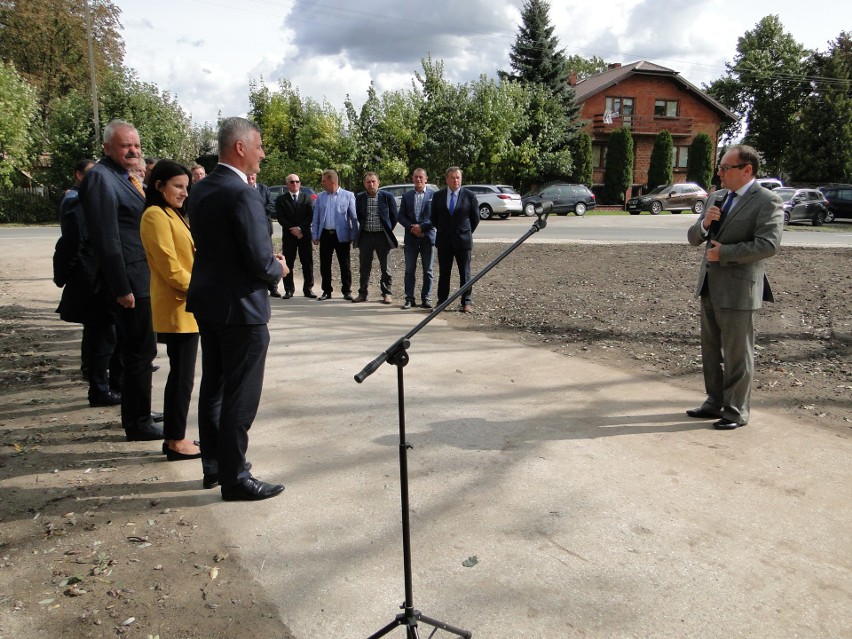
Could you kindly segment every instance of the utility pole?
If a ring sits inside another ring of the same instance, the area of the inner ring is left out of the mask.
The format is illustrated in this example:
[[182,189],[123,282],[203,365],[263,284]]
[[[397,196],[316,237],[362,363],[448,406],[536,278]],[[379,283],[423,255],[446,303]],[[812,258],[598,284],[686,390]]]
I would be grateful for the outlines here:
[[89,0],[83,0],[86,24],[89,67],[91,86],[93,122],[95,135],[95,147],[100,147],[101,138],[99,120],[99,112],[94,58],[93,45],[92,22],[89,4]]

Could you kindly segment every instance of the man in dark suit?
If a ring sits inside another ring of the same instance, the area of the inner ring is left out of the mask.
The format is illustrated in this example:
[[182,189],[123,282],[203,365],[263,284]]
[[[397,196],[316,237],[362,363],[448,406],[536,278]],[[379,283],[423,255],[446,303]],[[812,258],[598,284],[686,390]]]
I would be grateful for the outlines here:
[[[453,261],[457,265],[461,288],[470,278],[470,264],[473,244],[472,235],[479,223],[478,203],[474,194],[466,189],[462,188],[462,173],[459,167],[453,166],[448,169],[446,175],[447,188],[440,190],[433,195],[431,202],[432,222],[437,232],[435,243],[438,254],[439,273],[438,292],[438,304],[443,303],[449,296]],[[469,288],[462,296],[462,312],[472,313],[472,294]]]
[[427,176],[425,169],[417,168],[412,175],[413,190],[408,191],[402,196],[399,212],[399,223],[405,228],[404,241],[405,271],[405,301],[401,309],[407,310],[417,305],[414,294],[418,259],[422,265],[423,279],[420,295],[422,309],[432,309],[431,298],[433,279],[433,263],[435,238],[436,232],[431,220],[431,202],[433,191],[426,188]]
[[764,301],[774,301],[765,272],[765,260],[776,253],[780,247],[783,229],[783,213],[781,198],[755,182],[760,158],[753,147],[738,145],[731,148],[721,160],[718,172],[723,188],[709,197],[702,215],[688,231],[688,240],[693,246],[706,245],[695,295],[701,299],[701,346],[706,398],[701,407],[687,410],[689,416],[697,418],[716,418],[715,429],[731,430],[748,424],[754,368],[754,316]]
[[312,289],[314,283],[313,272],[313,249],[311,231],[313,212],[313,197],[301,189],[301,182],[298,175],[292,174],[286,177],[287,192],[279,196],[275,202],[277,219],[283,230],[282,241],[282,249],[289,272],[284,279],[284,299],[290,299],[295,293],[293,273],[297,252],[303,273],[303,294],[309,298],[317,298]]
[[155,424],[151,414],[152,372],[151,363],[156,355],[156,341],[152,323],[150,296],[150,272],[140,233],[140,224],[145,202],[141,181],[130,171],[138,166],[141,158],[141,147],[138,133],[131,123],[113,119],[104,129],[104,158],[87,173],[80,187],[79,193],[85,215],[91,248],[98,264],[98,275],[109,289],[118,306],[118,322],[121,328],[121,344],[124,367],[121,409],[122,423],[129,441],[163,439],[163,429]]
[[264,204],[257,190],[249,186],[247,176],[258,171],[260,162],[264,157],[259,128],[244,118],[232,117],[221,121],[218,139],[220,164],[204,179],[195,185],[188,199],[188,209],[196,255],[187,296],[187,310],[193,313],[198,322],[202,348],[202,366],[198,418],[205,489],[220,485],[224,500],[258,500],[276,496],[284,490],[283,485],[269,484],[253,478],[245,459],[248,443],[248,432],[256,415],[262,390],[265,362],[269,341],[268,321],[272,317],[267,287],[276,283],[288,272],[283,256],[273,254]]
[[390,193],[379,190],[380,182],[376,172],[367,172],[364,177],[363,183],[366,190],[357,195],[355,205],[359,226],[359,231],[355,242],[359,249],[359,261],[360,279],[359,294],[352,302],[365,302],[368,298],[369,279],[371,274],[374,253],[378,257],[380,268],[380,288],[382,295],[382,303],[389,305],[392,301],[392,277],[388,259],[391,248],[398,248],[398,243],[392,231],[397,222],[397,211],[396,200]]
[[[275,201],[271,194],[269,187],[265,184],[257,182],[257,173],[247,175],[249,186],[257,189],[261,196],[267,217],[267,222],[270,239],[273,234],[273,222],[276,218],[276,214]],[[269,296],[280,298],[280,294],[277,283],[268,285]]]

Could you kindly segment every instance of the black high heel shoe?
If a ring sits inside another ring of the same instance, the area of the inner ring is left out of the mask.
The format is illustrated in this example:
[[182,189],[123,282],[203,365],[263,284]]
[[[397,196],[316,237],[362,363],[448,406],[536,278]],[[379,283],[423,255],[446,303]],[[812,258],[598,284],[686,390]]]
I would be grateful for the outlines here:
[[186,454],[175,451],[169,448],[166,448],[166,456],[168,461],[176,461],[197,459],[201,457],[201,452],[194,454]]

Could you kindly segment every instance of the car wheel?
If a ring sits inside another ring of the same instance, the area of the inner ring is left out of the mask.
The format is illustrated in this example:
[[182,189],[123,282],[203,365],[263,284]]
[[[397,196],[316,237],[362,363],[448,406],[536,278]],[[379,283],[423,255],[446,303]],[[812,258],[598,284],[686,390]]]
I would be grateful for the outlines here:
[[492,214],[492,210],[489,205],[484,204],[479,206],[479,217],[483,220],[487,220],[491,218]]
[[829,210],[830,211],[826,211],[825,217],[825,221],[826,223],[830,223],[834,222],[835,218],[835,217],[834,213]]
[[821,226],[825,223],[826,215],[825,211],[817,211],[814,215],[812,219],[812,226]]
[[658,201],[653,201],[650,206],[650,211],[652,215],[658,215],[663,209],[663,205]]
[[704,201],[700,200],[699,200],[694,203],[692,207],[692,211],[697,214],[699,214],[703,213],[705,206],[705,205]]
[[500,220],[501,219],[504,220],[510,217],[510,213],[508,212],[506,212],[499,215]]
[[585,212],[586,212],[587,208],[585,204],[581,202],[576,204],[574,212],[576,216],[584,216]]
[[786,225],[790,223],[790,215],[789,211],[785,211],[784,214],[784,224]]
[[531,217],[535,216],[535,206],[534,204],[530,202],[525,205],[523,211],[526,217]]

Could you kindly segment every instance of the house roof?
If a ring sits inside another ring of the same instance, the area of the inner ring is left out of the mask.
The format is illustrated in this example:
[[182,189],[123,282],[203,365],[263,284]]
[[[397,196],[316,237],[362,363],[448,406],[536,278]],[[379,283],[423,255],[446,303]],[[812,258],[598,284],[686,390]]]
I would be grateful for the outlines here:
[[733,121],[737,120],[738,116],[713,98],[681,76],[677,71],[646,61],[641,60],[633,63],[613,67],[601,73],[586,78],[575,85],[576,101],[582,103],[591,96],[599,93],[632,75],[641,75],[664,76],[670,77],[673,81],[679,83],[686,91],[694,93],[699,99],[709,104],[723,116]]

